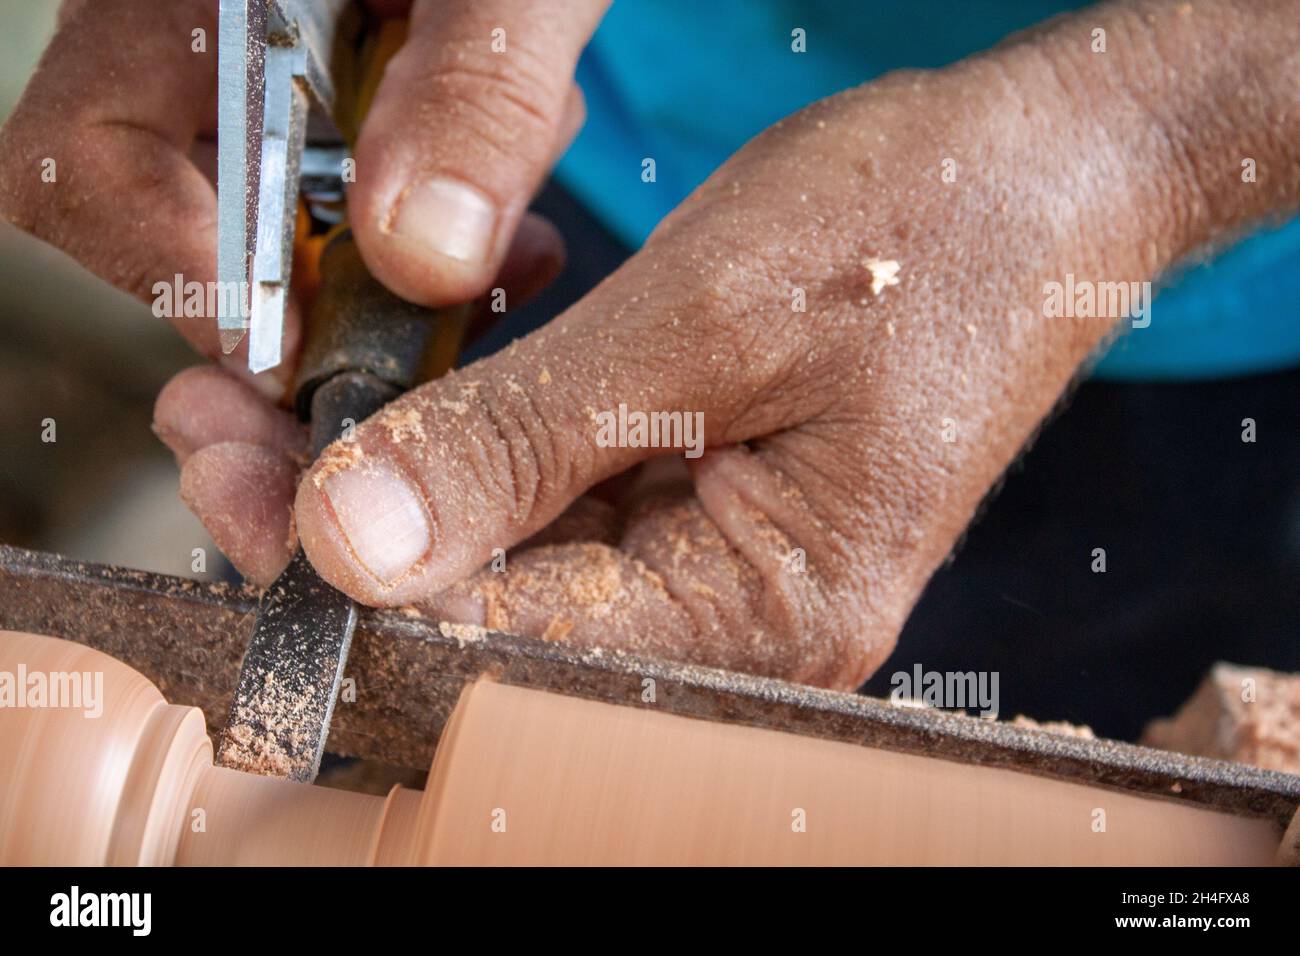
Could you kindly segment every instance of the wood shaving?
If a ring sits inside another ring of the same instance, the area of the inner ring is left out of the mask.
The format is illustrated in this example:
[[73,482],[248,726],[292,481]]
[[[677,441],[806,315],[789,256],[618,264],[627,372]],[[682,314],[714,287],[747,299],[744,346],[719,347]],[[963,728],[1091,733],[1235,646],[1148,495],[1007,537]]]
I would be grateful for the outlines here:
[[475,643],[487,639],[489,629],[476,625],[447,622],[438,623],[439,632],[445,637],[457,640],[459,646],[463,648],[466,643]]
[[424,441],[426,436],[421,413],[415,408],[391,408],[381,414],[378,419],[378,424],[388,430],[390,440],[397,445],[409,438],[418,441]]
[[900,264],[895,260],[884,260],[873,258],[865,261],[864,265],[871,275],[871,291],[874,296],[878,296],[885,287],[898,285],[900,281],[898,275]]
[[364,451],[353,441],[338,441],[327,447],[318,462],[318,468],[312,478],[313,483],[317,489],[322,488],[325,482],[336,473],[355,466],[364,459]]

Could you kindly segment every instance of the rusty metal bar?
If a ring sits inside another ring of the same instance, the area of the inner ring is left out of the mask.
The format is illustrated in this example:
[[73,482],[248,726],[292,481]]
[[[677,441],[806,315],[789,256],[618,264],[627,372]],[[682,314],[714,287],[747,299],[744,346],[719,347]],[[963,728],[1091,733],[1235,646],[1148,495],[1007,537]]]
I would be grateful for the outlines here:
[[[1272,818],[1284,828],[1300,804],[1300,776],[1107,741],[1089,740],[937,711],[894,707],[879,700],[712,669],[646,659],[609,651],[580,651],[561,644],[442,624],[412,610],[362,610],[329,742],[330,751],[421,769],[428,768],[439,734],[465,683],[487,672],[508,683],[630,706],[651,707],[693,718],[731,722],[978,765],[1000,767],[1082,784],[1184,801],[1242,815]],[[223,722],[256,609],[255,590],[91,564],[0,545],[0,627],[48,634],[90,645],[117,657],[151,678],[171,701],[202,707],[212,730]]]

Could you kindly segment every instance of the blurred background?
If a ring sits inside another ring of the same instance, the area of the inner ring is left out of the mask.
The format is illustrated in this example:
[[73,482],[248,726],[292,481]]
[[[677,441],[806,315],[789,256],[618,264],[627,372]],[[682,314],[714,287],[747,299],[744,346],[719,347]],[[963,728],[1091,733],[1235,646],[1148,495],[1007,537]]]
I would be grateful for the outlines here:
[[[130,567],[203,578],[222,575],[223,562],[206,532],[178,498],[179,476],[171,455],[150,431],[153,399],[170,376],[198,359],[171,329],[145,306],[97,279],[67,256],[0,221],[0,541]],[[8,116],[53,31],[57,0],[0,0],[0,120]],[[192,572],[192,550],[206,548],[207,572]],[[46,418],[54,420],[56,442],[41,441]]]

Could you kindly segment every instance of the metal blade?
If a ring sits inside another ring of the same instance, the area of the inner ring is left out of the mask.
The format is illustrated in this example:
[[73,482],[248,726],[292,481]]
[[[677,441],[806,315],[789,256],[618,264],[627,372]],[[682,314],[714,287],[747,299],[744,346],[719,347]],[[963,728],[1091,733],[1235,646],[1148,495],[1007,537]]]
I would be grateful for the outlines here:
[[262,136],[267,14],[266,0],[221,0],[219,7],[218,52],[218,226],[217,279],[228,293],[218,297],[218,321],[223,351],[232,352],[248,327],[247,287],[255,240],[258,196],[256,186]]
[[308,107],[306,92],[294,78],[304,72],[305,54],[302,47],[270,46],[265,53],[266,78],[256,239],[252,269],[251,324],[248,368],[255,373],[276,367],[281,362],[284,315],[291,277],[300,163],[303,149]]
[[254,629],[245,654],[228,721],[221,736],[216,758],[219,765],[238,770],[308,782],[316,778],[357,619],[356,608],[350,598],[323,582],[300,548],[288,566],[263,596]]
[[232,353],[250,328],[249,367],[255,374],[280,364],[284,317],[291,273],[300,162],[308,126],[314,138],[331,144],[341,141],[332,115],[335,91],[329,68],[338,25],[349,0],[221,0],[219,28],[218,191],[218,280],[222,285],[217,318],[223,352]]
[[[322,580],[299,547],[287,568],[264,594],[243,661],[230,714],[218,748],[217,763],[230,768],[310,782],[318,772],[351,643],[357,611],[351,599]],[[367,373],[351,372],[337,375],[316,387],[311,399],[312,453],[314,458],[339,435],[346,419],[359,423],[397,395],[398,389]]]

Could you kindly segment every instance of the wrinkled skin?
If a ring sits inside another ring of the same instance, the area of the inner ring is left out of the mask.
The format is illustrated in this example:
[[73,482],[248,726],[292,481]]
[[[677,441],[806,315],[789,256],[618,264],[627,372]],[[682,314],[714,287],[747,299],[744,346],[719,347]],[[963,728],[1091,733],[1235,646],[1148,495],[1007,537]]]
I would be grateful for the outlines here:
[[[1294,209],[1300,196],[1299,3],[1278,0],[1242,24],[1227,2],[1110,4],[1050,23],[943,71],[895,73],[805,108],[748,143],[660,225],[643,249],[573,308],[507,350],[400,398],[300,476],[302,428],[261,393],[275,390],[211,367],[186,370],[159,395],[155,428],[182,462],[182,493],[225,552],[251,579],[267,583],[286,562],[296,535],[325,578],[369,605],[422,605],[449,619],[848,688],[881,664],[926,581],[1114,319],[1045,319],[1042,287],[1053,280],[1138,281],[1155,278],[1185,255],[1262,217]],[[570,22],[520,0],[476,3],[416,3],[410,46],[391,66],[360,146],[352,210],[361,249],[374,273],[403,296],[429,305],[465,299],[497,284],[533,290],[559,267],[558,238],[522,210],[582,118],[571,70],[602,5],[576,2]],[[7,217],[69,251],[97,273],[146,297],[153,276],[212,273],[211,188],[185,157],[211,106],[211,80],[165,58],[197,111],[155,134],[158,118],[124,120],[103,103],[55,130],[50,114],[73,80],[102,76],[105,64],[70,62],[101,30],[124,29],[140,4],[113,0],[92,24],[75,9],[3,136],[0,199]],[[430,173],[470,184],[495,212],[490,235],[469,258],[450,258],[396,233],[393,204]],[[631,410],[703,412],[706,452],[697,459],[597,444],[596,414],[625,404]],[[41,194],[37,170],[53,139],[82,147],[65,187]],[[187,30],[209,4],[181,4],[151,31]],[[495,24],[504,24],[516,54],[487,58],[482,49]],[[115,218],[95,196],[110,185],[128,215]],[[896,284],[872,283],[879,262],[897,262]],[[1109,53],[1089,50],[1093,27],[1108,30]],[[1259,182],[1241,181],[1241,158],[1257,160]],[[210,330],[182,329],[211,356]],[[955,161],[955,183],[940,176],[947,158]]]

